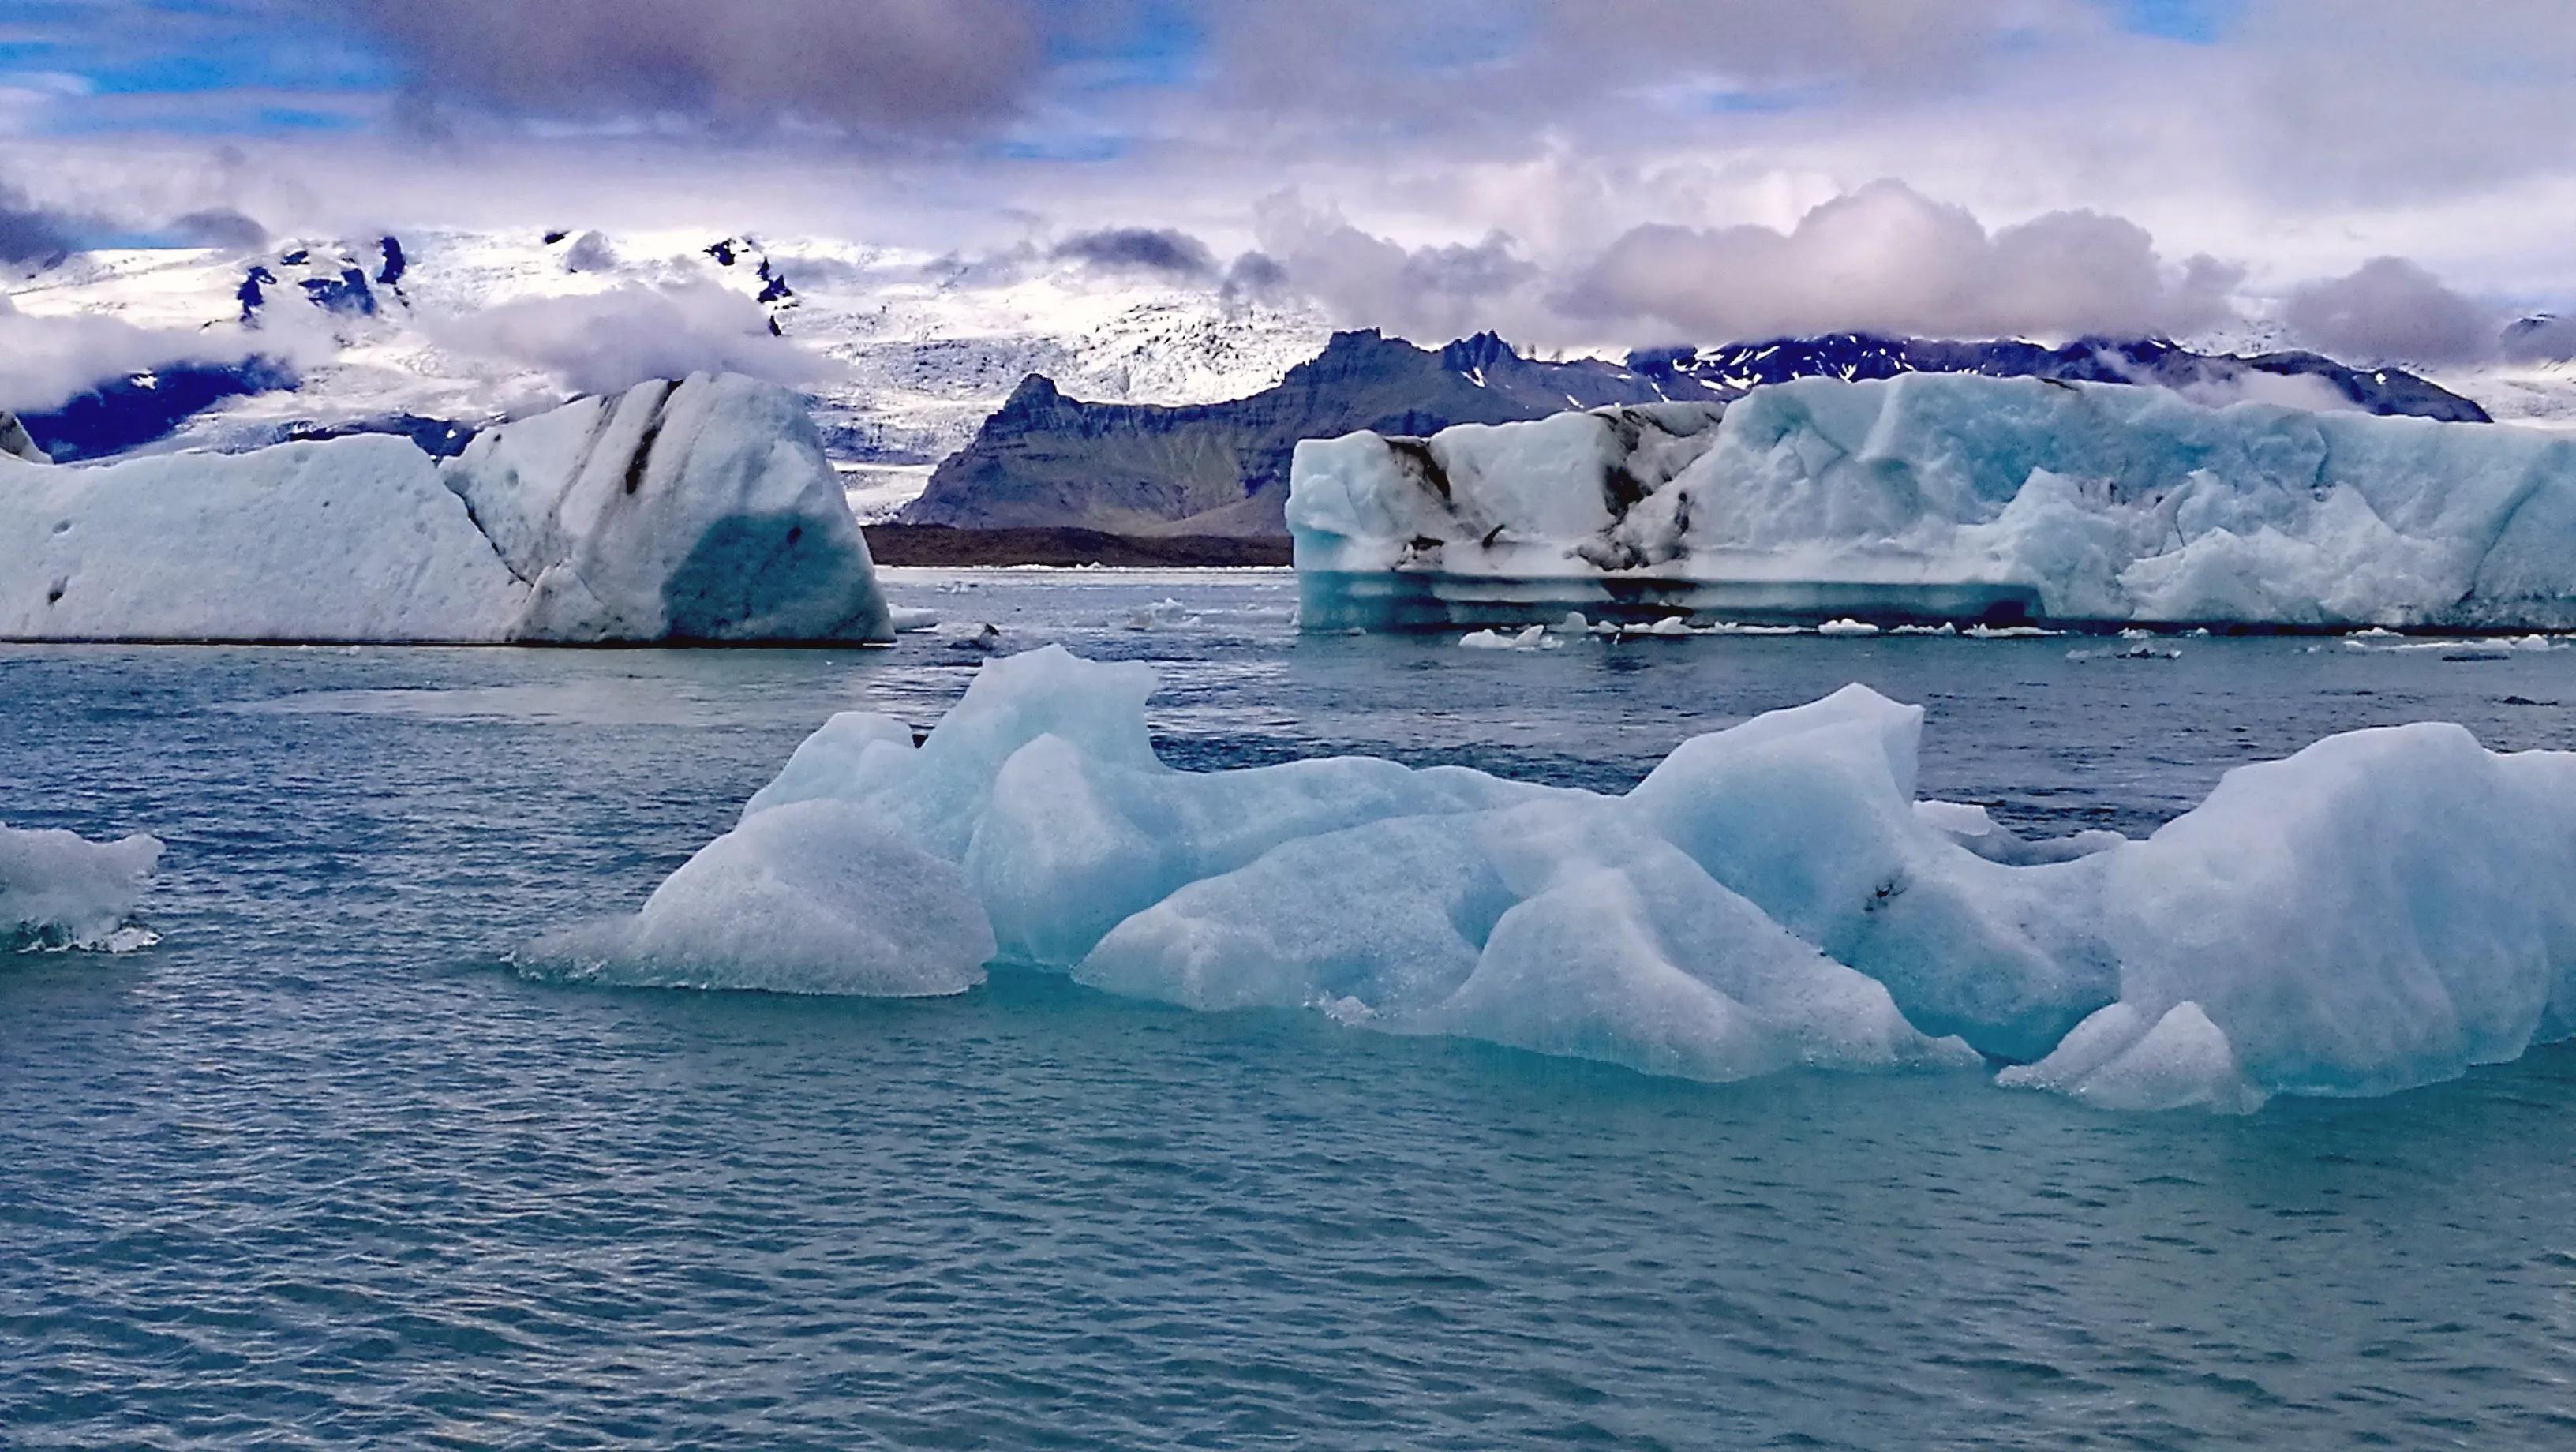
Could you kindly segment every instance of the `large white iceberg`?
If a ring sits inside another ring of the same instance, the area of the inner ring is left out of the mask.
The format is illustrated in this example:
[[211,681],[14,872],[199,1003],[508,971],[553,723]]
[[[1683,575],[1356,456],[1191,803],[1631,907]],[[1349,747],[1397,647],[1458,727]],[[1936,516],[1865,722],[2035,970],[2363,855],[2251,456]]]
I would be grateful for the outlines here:
[[149,944],[155,935],[133,924],[133,913],[163,851],[163,843],[140,833],[113,842],[94,842],[60,829],[24,830],[0,826],[0,951],[79,949],[119,952]]
[[820,992],[934,993],[970,987],[984,958],[1064,972],[1099,989],[1202,1009],[1302,1008],[1387,1031],[1450,1034],[1717,1082],[1798,1066],[1858,1069],[2002,1061],[2006,1083],[2058,1089],[2107,1107],[2249,1109],[2274,1094],[2379,1094],[2452,1077],[2576,1031],[2576,754],[2491,755],[2455,725],[2358,731],[2229,775],[2206,803],[2141,841],[2102,832],[2025,842],[1973,807],[1915,799],[1921,712],[1860,687],[1685,742],[1635,789],[1616,797],[1357,756],[1197,774],[1158,761],[1143,716],[1154,676],[1140,664],[1091,664],[1054,647],[987,664],[956,708],[919,745],[898,721],[858,712],[833,718],[746,807],[742,824],[676,873],[636,918],[585,928],[542,953],[605,979]]
[[2515,630],[2576,625],[2576,439],[2560,433],[2247,403],[2206,408],[2163,388],[1913,373],[1875,383],[1811,379],[1758,388],[1733,403],[1600,409],[1526,423],[1454,426],[1425,441],[1361,433],[1297,446],[1287,509],[1309,630],[1523,624],[1578,609],[1597,614],[1716,613],[1739,618],[2196,623],[2307,627],[2370,624]]
[[282,445],[233,456],[182,454],[80,468],[0,458],[0,640],[550,643],[891,640],[891,625],[866,547],[801,404],[776,386],[735,375],[694,375],[681,383],[648,382],[615,399],[592,398],[488,431],[443,466],[403,439],[375,435]]

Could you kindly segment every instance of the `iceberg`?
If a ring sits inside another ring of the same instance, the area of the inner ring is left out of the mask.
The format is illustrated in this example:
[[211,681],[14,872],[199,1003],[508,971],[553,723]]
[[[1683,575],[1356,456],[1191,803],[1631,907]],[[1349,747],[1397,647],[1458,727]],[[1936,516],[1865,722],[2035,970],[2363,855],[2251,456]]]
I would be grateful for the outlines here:
[[112,842],[93,842],[64,829],[22,830],[0,825],[0,951],[80,949],[120,953],[151,944],[158,936],[133,923],[133,913],[164,849],[161,841],[140,833]]
[[891,621],[865,544],[799,401],[776,386],[737,376],[699,374],[677,383],[651,381],[615,398],[588,398],[480,434],[460,457],[441,463],[402,438],[367,436],[285,444],[232,456],[180,454],[78,468],[0,457],[0,640],[595,643],[891,640]]
[[2544,431],[2245,403],[2209,408],[2161,387],[1912,373],[1870,383],[1811,378],[1756,388],[1735,401],[1603,408],[1524,423],[1449,427],[1425,440],[1358,433],[1298,445],[1287,508],[1307,630],[1513,628],[1575,611],[1627,620],[1674,614],[1861,624],[2391,626],[2513,631],[2576,626],[2576,439]]
[[1921,710],[1860,687],[1687,740],[1631,791],[1609,795],[1360,756],[1191,773],[1158,760],[1144,718],[1153,672],[1047,648],[987,662],[957,706],[919,742],[901,721],[860,712],[833,717],[746,806],[739,826],[677,871],[638,913],[541,946],[604,979],[807,992],[962,992],[987,960],[1066,974],[1099,990],[1203,1010],[1303,1010],[1384,1032],[1452,1035],[1715,1083],[1795,1068],[1889,1070],[1997,1063],[2002,1084],[2054,1090],[2106,1108],[2250,1111],[2275,1095],[2379,1095],[2437,1081],[2576,1035],[2576,902],[2559,888],[2576,870],[2576,753],[2491,754],[2458,726],[2432,724],[2354,732],[2228,775],[2205,803],[2142,840],[2102,831],[2026,840],[1972,805],[1917,798]]

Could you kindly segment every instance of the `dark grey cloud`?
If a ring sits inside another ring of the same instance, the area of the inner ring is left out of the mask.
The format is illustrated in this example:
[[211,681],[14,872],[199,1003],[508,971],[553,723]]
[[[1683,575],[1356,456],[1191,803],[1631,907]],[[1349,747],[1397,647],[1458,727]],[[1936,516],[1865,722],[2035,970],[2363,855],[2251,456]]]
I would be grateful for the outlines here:
[[1037,0],[751,0],[722,7],[684,0],[292,0],[374,35],[410,70],[416,102],[534,118],[677,120],[756,129],[797,121],[886,133],[938,133],[991,122],[1012,113],[1042,72],[1051,8]]
[[2402,361],[2428,363],[2476,362],[2496,355],[2501,319],[2495,312],[2448,287],[2423,267],[2400,257],[2380,257],[2342,277],[2314,282],[2293,290],[2284,303],[2283,322],[2304,344],[2349,362]]
[[250,216],[232,208],[213,208],[186,213],[170,222],[171,231],[192,245],[239,250],[253,249],[265,245],[270,235],[267,228]]
[[39,262],[74,248],[80,220],[32,201],[21,188],[0,180],[0,263]]
[[1052,260],[1073,261],[1104,270],[1145,273],[1176,279],[1205,279],[1216,274],[1215,256],[1205,243],[1186,232],[1168,228],[1120,227],[1079,233],[1055,244],[1048,253]]
[[2143,229],[2124,219],[2091,212],[2057,212],[1990,232],[1966,209],[1932,201],[1898,182],[1881,181],[1817,207],[1786,232],[1758,226],[1704,229],[1652,224],[1630,230],[1578,274],[1554,301],[1569,316],[1701,342],[1858,329],[1925,336],[2071,336],[2089,333],[2188,333],[2224,319],[2240,272],[2206,257],[2168,267]]
[[453,350],[507,360],[548,371],[578,393],[617,392],[649,379],[681,377],[695,371],[733,371],[793,386],[819,381],[834,372],[830,362],[767,332],[767,314],[747,298],[710,283],[657,288],[631,282],[601,293],[519,300],[425,326],[436,343]]
[[1228,267],[1224,279],[1224,291],[1233,296],[1262,299],[1275,297],[1288,289],[1290,282],[1286,266],[1258,249],[1239,254]]

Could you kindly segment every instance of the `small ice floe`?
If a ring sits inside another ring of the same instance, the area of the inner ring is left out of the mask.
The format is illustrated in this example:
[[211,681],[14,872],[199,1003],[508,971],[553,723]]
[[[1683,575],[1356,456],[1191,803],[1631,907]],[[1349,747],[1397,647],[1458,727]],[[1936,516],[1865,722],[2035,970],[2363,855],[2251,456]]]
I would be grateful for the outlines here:
[[2179,648],[2158,645],[2150,641],[2141,640],[2113,650],[2109,648],[2095,650],[2079,649],[2068,651],[2066,659],[2072,662],[2082,662],[2098,660],[2179,660],[2183,654]]
[[1874,636],[1881,633],[1880,626],[1850,618],[1839,618],[1825,622],[1816,628],[1820,636],[1834,637],[1859,637]]
[[1954,623],[1944,622],[1936,626],[1913,624],[1896,626],[1889,633],[1897,635],[1928,636],[1955,636],[1960,633]]
[[0,826],[0,950],[19,952],[82,950],[121,954],[157,943],[159,935],[133,921],[133,912],[163,853],[163,843],[148,835],[135,834],[113,842],[93,842],[64,829],[21,830]]
[[1459,647],[1472,650],[1497,650],[1524,651],[1561,648],[1562,640],[1549,636],[1547,626],[1532,625],[1514,634],[1506,635],[1496,630],[1486,629],[1469,632],[1458,641]]
[[1968,627],[1959,633],[1969,638],[1983,640],[2012,639],[2032,639],[2058,636],[2064,632],[2027,625],[1997,626],[1979,624]]
[[1150,630],[1197,624],[1200,618],[1178,600],[1167,597],[1130,613],[1125,625],[1132,630]]
[[1696,633],[1686,617],[1668,616],[1648,623],[1620,625],[1617,632],[1621,638],[1649,637],[1654,638],[1688,638]]
[[923,631],[935,628],[940,624],[940,617],[937,612],[928,609],[898,606],[890,606],[889,613],[891,626],[899,633]]

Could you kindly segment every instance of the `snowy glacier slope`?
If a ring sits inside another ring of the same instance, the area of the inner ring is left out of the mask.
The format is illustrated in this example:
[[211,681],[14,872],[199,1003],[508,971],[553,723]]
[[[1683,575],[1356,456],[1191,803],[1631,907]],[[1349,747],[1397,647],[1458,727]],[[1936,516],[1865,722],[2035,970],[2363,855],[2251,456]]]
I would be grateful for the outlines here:
[[799,401],[776,386],[730,375],[643,384],[616,399],[588,399],[483,434],[462,457],[442,464],[403,439],[375,436],[284,444],[233,455],[179,453],[93,466],[57,466],[0,458],[0,639],[161,641],[610,642],[673,640],[890,640],[892,629],[865,545]]
[[301,386],[225,400],[189,420],[171,444],[235,448],[408,416],[481,424],[550,407],[574,392],[620,388],[653,370],[672,377],[708,362],[655,346],[650,334],[685,333],[698,353],[807,391],[832,456],[841,461],[925,466],[963,445],[1028,372],[1046,372],[1085,397],[1181,404],[1243,396],[1269,386],[1321,346],[1329,330],[1318,313],[1041,261],[970,268],[927,254],[824,239],[743,239],[710,231],[616,234],[531,230],[524,233],[415,232],[392,238],[286,241],[250,252],[198,248],[80,253],[9,288],[12,303],[28,316],[101,316],[148,328],[204,334],[290,362]]
[[1804,1067],[1870,1071],[2008,1061],[2004,1084],[2054,1089],[2112,1108],[2250,1110],[2275,1094],[2378,1095],[2436,1081],[2576,1034],[2576,901],[2555,886],[2576,870],[2576,754],[2489,754],[2456,725],[2358,731],[2229,775],[2205,803],[2142,841],[2097,831],[2060,842],[2022,842],[1969,807],[1914,799],[1922,711],[1857,687],[1680,744],[1640,785],[1617,797],[1356,756],[1196,774],[1158,761],[1142,713],[1155,677],[1139,663],[1090,663],[1054,647],[990,663],[924,742],[889,717],[843,714],[809,738],[730,832],[676,872],[639,915],[563,930],[519,955],[527,972],[597,981],[831,993],[925,995],[964,991],[989,959],[1060,972],[1099,989],[1201,1009],[1304,1009],[1377,1030],[1456,1035],[1715,1082]]
[[1734,403],[1569,413],[1531,424],[1451,428],[1426,441],[1358,434],[1299,446],[1288,505],[1309,628],[1478,625],[1551,619],[1570,608],[1604,612],[2328,626],[2365,624],[2520,629],[2576,625],[2576,438],[2542,431],[2246,404],[2204,408],[2167,389],[1920,373],[1881,382],[1798,381],[1756,389]]

